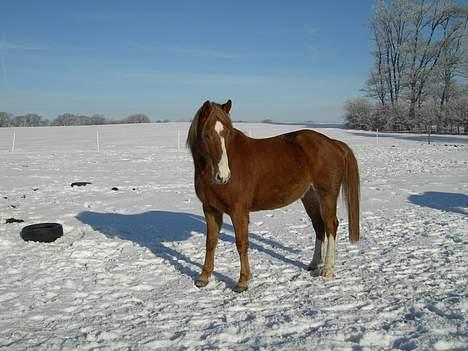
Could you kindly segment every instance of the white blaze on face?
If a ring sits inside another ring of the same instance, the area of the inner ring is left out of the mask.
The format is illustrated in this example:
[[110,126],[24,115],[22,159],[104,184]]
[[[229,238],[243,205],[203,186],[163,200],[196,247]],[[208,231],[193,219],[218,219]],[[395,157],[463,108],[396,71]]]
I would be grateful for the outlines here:
[[224,128],[222,123],[218,121],[217,121],[215,125],[215,131],[216,131],[220,138],[220,142],[222,150],[222,153],[221,158],[218,164],[218,173],[220,177],[223,181],[227,181],[230,176],[230,172],[227,152],[226,149],[224,137],[220,135]]

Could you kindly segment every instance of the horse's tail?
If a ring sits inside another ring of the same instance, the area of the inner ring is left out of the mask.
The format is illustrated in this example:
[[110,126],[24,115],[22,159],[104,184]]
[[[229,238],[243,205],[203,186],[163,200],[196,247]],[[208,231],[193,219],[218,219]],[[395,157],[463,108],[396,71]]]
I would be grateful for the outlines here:
[[345,199],[348,215],[348,228],[350,241],[354,243],[358,241],[360,237],[360,181],[358,164],[354,154],[350,147],[345,143],[338,141],[338,144],[345,154],[345,166],[344,175],[342,183],[342,191]]

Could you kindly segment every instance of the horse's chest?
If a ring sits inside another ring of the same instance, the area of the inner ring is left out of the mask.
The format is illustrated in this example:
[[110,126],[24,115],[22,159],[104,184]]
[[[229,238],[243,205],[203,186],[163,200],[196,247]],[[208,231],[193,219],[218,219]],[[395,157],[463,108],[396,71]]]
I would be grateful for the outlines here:
[[212,185],[202,177],[196,177],[195,182],[195,189],[197,196],[204,205],[215,208],[222,211],[226,211],[226,207],[222,192],[216,189],[216,185]]

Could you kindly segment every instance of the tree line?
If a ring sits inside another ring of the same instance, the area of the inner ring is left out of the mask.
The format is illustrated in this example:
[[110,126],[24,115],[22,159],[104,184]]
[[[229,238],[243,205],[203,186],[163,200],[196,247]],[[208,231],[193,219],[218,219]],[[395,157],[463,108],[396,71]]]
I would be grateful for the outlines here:
[[374,48],[372,53],[373,61],[364,89],[366,97],[354,98],[344,102],[346,127],[367,130],[375,130],[460,133],[468,134],[468,50],[468,6],[459,4],[452,0],[381,0],[376,3],[374,15],[369,24]]
[[[0,112],[0,127],[26,127],[49,126],[66,126],[89,125],[119,124],[142,123],[150,123],[150,119],[144,114],[133,114],[123,119],[117,120],[109,119],[102,115],[96,114],[90,116],[82,115],[78,115],[70,113],[59,114],[54,120],[50,121],[37,114],[28,114],[16,116],[6,112]],[[156,123],[164,123],[169,122],[168,120],[157,120]]]

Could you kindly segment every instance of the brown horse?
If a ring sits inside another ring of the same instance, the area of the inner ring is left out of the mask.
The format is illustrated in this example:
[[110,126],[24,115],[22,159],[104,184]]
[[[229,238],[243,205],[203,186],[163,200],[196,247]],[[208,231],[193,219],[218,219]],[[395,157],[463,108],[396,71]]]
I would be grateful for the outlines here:
[[325,262],[321,275],[325,277],[332,277],[335,258],[335,243],[338,224],[336,214],[338,193],[342,187],[346,202],[348,215],[349,239],[353,242],[359,241],[359,173],[356,159],[351,149],[344,143],[311,130],[301,130],[264,139],[251,138],[234,128],[229,116],[232,103],[229,99],[224,105],[206,101],[197,112],[188,131],[187,144],[192,153],[195,170],[195,191],[202,203],[207,226],[206,252],[203,270],[195,283],[197,287],[206,286],[214,268],[214,254],[222,221],[223,213],[227,213],[231,218],[234,227],[236,243],[241,265],[239,282],[233,291],[240,292],[248,288],[250,272],[248,257],[248,234],[249,212],[279,208],[301,199],[307,213],[311,219],[316,235],[314,254],[308,270],[316,270],[322,262],[322,251],[326,233],[328,240]]

